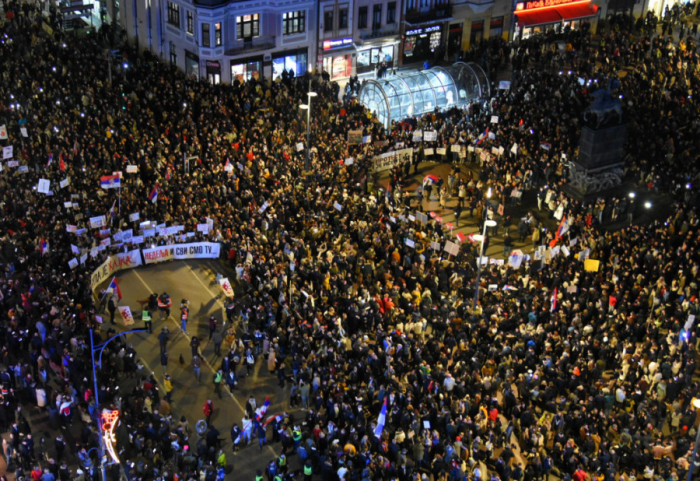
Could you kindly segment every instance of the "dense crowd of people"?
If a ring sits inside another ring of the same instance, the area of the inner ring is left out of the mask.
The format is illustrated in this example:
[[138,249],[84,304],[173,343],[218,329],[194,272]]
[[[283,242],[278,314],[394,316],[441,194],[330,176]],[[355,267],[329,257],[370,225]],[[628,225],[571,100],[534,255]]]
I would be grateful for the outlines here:
[[[512,62],[513,85],[465,108],[440,111],[384,128],[353,100],[337,101],[337,88],[318,75],[223,85],[201,83],[125,44],[109,81],[105,34],[81,39],[61,32],[57,18],[43,18],[30,4],[9,4],[2,30],[1,116],[13,154],[0,172],[2,218],[0,222],[2,382],[0,428],[11,432],[3,450],[19,479],[90,479],[98,478],[96,413],[90,368],[90,330],[99,324],[89,276],[109,253],[130,248],[128,243],[104,246],[105,230],[138,229],[143,220],[182,226],[196,238],[222,242],[225,261],[236,271],[238,296],[229,310],[241,329],[224,339],[220,382],[261,355],[304,412],[244,431],[255,416],[255,403],[231,436],[238,450],[246,440],[280,443],[283,455],[264,470],[271,481],[292,475],[285,457],[296,457],[306,479],[342,480],[483,479],[546,479],[552,473],[578,480],[677,479],[687,474],[697,426],[691,400],[697,392],[696,372],[698,296],[698,86],[700,74],[695,40],[634,29],[624,22],[594,40],[585,31],[542,35],[494,52],[493,63]],[[100,373],[100,402],[122,410],[118,444],[129,479],[224,479],[226,458],[216,428],[196,432],[171,411],[168,382],[144,373],[133,348],[118,341],[111,344]],[[481,222],[504,204],[499,226],[508,237],[513,226],[536,246],[569,247],[513,265],[507,261],[486,266],[475,307],[477,245],[462,241],[457,255],[444,256],[434,246],[457,240],[437,219],[422,223],[413,216],[427,204],[394,182],[394,196],[373,190],[372,155],[399,143],[415,148],[414,163],[423,160],[424,145],[412,136],[413,127],[439,132],[436,146],[479,144],[486,154],[466,157],[479,173],[472,179],[458,165],[444,192]],[[625,196],[582,203],[565,195],[569,160],[574,158],[589,93],[615,78],[628,125],[627,178],[674,201],[673,215],[644,226],[636,225],[634,206]],[[51,459],[41,459],[47,439],[34,439],[24,414],[32,404],[46,410],[57,431]],[[297,108],[310,88],[319,94],[311,132],[311,169],[305,169],[305,123]],[[508,218],[512,191],[537,190],[538,208],[521,220]],[[61,430],[77,420],[84,426],[73,453],[80,467],[69,467]],[[100,188],[99,177],[137,165],[139,174],[124,174],[119,198]],[[536,219],[554,215],[567,221],[567,232],[542,231]],[[374,139],[370,146],[347,145],[347,131],[359,129]],[[127,372],[140,378],[128,396],[113,388]],[[105,214],[109,225],[91,229],[89,218]],[[583,270],[583,257],[601,261],[598,271]],[[205,236],[195,226],[213,218],[215,228]],[[50,180],[50,194],[38,192],[39,179]],[[616,231],[605,228],[621,218],[632,220]],[[504,155],[490,155],[491,147],[504,147]],[[183,172],[182,158],[191,158],[188,173]]]

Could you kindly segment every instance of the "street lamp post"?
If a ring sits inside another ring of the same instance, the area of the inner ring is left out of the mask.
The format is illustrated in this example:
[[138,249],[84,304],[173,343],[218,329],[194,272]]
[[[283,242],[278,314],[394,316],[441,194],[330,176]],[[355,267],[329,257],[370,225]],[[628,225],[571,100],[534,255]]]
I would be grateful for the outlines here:
[[[692,479],[695,462],[696,454],[697,456],[698,445],[700,442],[700,426],[696,428],[697,433],[690,461],[689,466],[687,481],[691,481]],[[697,410],[700,409],[700,398],[693,398],[691,402],[692,406]]]
[[312,91],[307,92],[308,100],[307,104],[301,104],[300,108],[307,111],[306,134],[306,149],[305,170],[307,173],[311,170],[310,149],[310,124],[311,104],[313,97],[317,96],[317,93]]
[[483,227],[483,231],[479,240],[479,236],[474,236],[476,239],[481,241],[480,252],[477,262],[477,282],[473,304],[473,309],[476,309],[479,296],[482,259],[484,252],[484,245],[488,227],[493,227],[497,225],[496,221],[489,219],[489,200],[492,195],[492,190],[490,186],[486,194],[487,199],[486,203],[485,218]]
[[475,309],[478,301],[480,288],[480,280],[482,267],[482,260],[484,253],[484,246],[488,227],[494,227],[497,225],[497,221],[486,219],[484,222],[483,231],[480,237],[474,236],[476,239],[481,241],[480,252],[479,257],[477,260],[477,281],[476,287],[475,294],[473,302],[473,308]]
[[[102,481],[107,481],[105,457],[106,447],[103,433],[99,403],[99,394],[98,383],[96,375],[98,365],[101,369],[102,363],[102,354],[107,345],[116,338],[126,334],[135,332],[146,331],[148,328],[138,328],[131,330],[125,331],[115,335],[103,343],[96,345],[94,344],[93,329],[90,329],[90,336],[91,356],[93,375],[95,403],[95,410],[97,417],[97,422],[99,438],[99,459]],[[95,353],[99,351],[98,362],[95,362]]]

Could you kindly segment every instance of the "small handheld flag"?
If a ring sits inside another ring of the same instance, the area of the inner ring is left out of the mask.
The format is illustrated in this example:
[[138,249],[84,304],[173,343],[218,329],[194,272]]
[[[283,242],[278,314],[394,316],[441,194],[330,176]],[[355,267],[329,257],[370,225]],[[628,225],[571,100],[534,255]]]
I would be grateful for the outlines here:
[[156,184],[149,195],[149,200],[154,203],[158,202],[157,201],[158,193],[158,184]]
[[380,439],[385,425],[386,419],[387,404],[387,400],[385,396],[382,408],[379,415],[377,419],[377,424],[374,430],[374,436]]
[[48,159],[46,166],[47,170],[51,164],[53,160],[53,153],[50,153]]
[[117,294],[119,300],[123,299],[122,298],[122,296],[117,280],[115,275],[112,280],[109,286],[109,287],[113,292]]
[[551,312],[553,312],[556,310],[557,306],[557,298],[558,290],[555,286],[555,288],[551,297]]

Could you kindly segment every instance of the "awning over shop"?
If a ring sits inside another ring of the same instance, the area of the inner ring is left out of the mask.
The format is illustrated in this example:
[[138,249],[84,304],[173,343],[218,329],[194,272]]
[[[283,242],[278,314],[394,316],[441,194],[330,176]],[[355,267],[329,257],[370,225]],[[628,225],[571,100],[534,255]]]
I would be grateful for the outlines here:
[[574,2],[560,5],[529,9],[517,10],[515,12],[520,26],[527,26],[559,22],[563,20],[569,20],[591,16],[596,14],[599,8],[589,0],[584,1]]

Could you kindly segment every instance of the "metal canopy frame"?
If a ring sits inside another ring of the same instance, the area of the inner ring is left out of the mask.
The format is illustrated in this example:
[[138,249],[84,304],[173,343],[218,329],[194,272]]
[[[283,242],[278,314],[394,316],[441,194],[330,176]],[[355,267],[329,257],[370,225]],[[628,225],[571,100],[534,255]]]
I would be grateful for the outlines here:
[[490,94],[490,85],[487,75],[481,67],[474,63],[458,62],[448,67],[434,67],[427,70],[404,72],[378,80],[367,80],[359,93],[359,101],[377,116],[378,120],[388,128],[392,122],[433,111],[437,108],[444,109],[463,106],[476,99],[487,98]]

